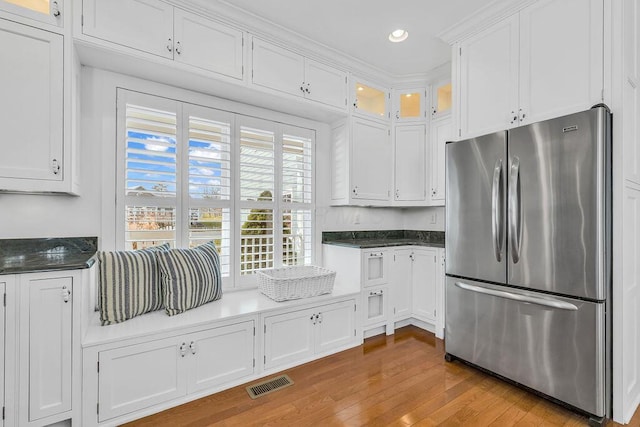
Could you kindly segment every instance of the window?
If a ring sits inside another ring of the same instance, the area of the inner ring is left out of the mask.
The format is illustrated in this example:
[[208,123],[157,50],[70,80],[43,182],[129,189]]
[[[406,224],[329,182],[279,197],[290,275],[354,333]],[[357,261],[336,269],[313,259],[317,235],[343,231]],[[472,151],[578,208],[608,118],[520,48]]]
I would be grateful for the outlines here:
[[119,163],[117,208],[118,228],[118,247],[128,249],[138,249],[167,242],[174,247],[193,247],[213,239],[220,253],[222,272],[226,286],[253,283],[255,270],[286,265],[309,265],[313,259],[313,153],[314,131],[124,90],[118,90],[118,153]]

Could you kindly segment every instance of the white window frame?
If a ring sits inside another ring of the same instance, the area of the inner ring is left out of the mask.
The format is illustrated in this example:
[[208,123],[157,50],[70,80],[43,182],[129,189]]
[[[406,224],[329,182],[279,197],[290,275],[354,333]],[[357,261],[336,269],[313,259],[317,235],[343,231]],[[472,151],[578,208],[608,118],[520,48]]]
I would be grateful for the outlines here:
[[[316,197],[316,130],[299,126],[247,115],[191,102],[187,100],[176,100],[156,95],[137,92],[121,88],[117,88],[116,107],[116,225],[116,249],[124,250],[126,229],[125,206],[140,204],[140,199],[125,194],[126,182],[126,120],[123,120],[127,103],[158,109],[164,111],[175,111],[177,119],[176,139],[177,143],[176,156],[176,199],[154,200],[153,204],[162,207],[176,207],[176,247],[187,248],[189,243],[189,207],[202,207],[203,203],[199,201],[194,202],[189,196],[188,163],[188,131],[189,111],[214,112],[213,120],[228,120],[231,126],[231,201],[207,201],[206,207],[229,207],[231,213],[230,226],[231,231],[229,276],[223,279],[223,288],[227,289],[255,287],[257,283],[256,274],[242,275],[240,271],[241,250],[240,243],[242,222],[241,221],[241,209],[260,207],[273,209],[274,228],[274,267],[282,267],[282,220],[285,209],[302,209],[311,211],[311,228],[310,233],[312,262],[317,258],[316,249],[316,217],[315,213]],[[275,185],[272,202],[240,201],[240,126],[247,126],[274,132]],[[282,195],[282,161],[283,137],[285,133],[289,135],[297,135],[311,139],[311,203],[300,203],[284,202]]]

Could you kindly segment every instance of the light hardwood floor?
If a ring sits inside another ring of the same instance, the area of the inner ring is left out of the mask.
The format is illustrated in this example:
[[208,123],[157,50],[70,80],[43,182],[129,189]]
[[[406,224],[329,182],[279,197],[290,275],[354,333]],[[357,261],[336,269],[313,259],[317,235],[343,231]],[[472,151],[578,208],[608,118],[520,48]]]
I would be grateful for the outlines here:
[[[525,391],[457,362],[449,363],[444,361],[444,344],[430,333],[411,326],[397,330],[392,336],[381,335],[365,340],[364,345],[285,371],[296,384],[254,400],[250,399],[242,385],[134,422],[127,426],[379,426],[576,426],[587,425],[587,419]],[[640,427],[640,410],[629,425],[635,427]]]

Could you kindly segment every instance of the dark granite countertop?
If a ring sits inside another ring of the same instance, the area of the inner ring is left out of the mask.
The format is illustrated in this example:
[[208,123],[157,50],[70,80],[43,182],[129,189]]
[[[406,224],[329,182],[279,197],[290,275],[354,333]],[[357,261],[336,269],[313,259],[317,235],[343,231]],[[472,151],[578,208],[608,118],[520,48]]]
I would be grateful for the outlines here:
[[327,244],[350,247],[365,249],[370,248],[386,247],[405,246],[424,246],[429,247],[444,248],[444,232],[434,231],[391,230],[386,230],[382,231],[357,231],[335,232],[322,232],[322,243]]
[[58,270],[81,269],[91,267],[95,262],[95,256],[97,249],[97,237],[75,237],[73,238],[45,238],[23,239],[0,239],[0,274],[11,274]]

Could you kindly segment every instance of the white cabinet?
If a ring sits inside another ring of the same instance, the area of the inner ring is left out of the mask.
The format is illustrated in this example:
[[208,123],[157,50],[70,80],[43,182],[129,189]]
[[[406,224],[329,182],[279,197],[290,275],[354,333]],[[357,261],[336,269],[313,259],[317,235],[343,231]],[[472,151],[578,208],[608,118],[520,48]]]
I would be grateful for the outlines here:
[[437,320],[437,295],[436,288],[440,281],[438,277],[438,253],[437,249],[429,248],[417,248],[413,250],[412,267],[411,273],[412,299],[413,304],[412,311],[414,317],[426,321],[435,325]]
[[342,71],[307,58],[288,50],[259,39],[255,37],[252,42],[252,57],[253,61],[252,76],[252,83],[264,87],[319,102],[323,104],[345,109],[347,102],[347,74]]
[[350,120],[345,120],[338,123],[332,128],[332,205],[389,205],[391,199],[392,177],[393,162],[391,161],[393,152],[389,126],[385,124],[360,118],[354,117]]
[[21,418],[23,422],[27,421],[31,422],[70,412],[72,408],[72,333],[73,293],[75,276],[71,274],[34,273],[18,276],[21,295],[20,322],[20,348]]
[[378,120],[387,124],[390,120],[390,99],[391,95],[389,89],[380,86],[358,77],[353,76],[351,80],[351,97],[352,113],[365,118]]
[[426,150],[426,125],[396,125],[394,131],[395,131],[394,146],[394,174],[395,176],[394,201],[420,201],[424,202],[426,198],[426,167],[427,163]]
[[388,250],[378,248],[371,250],[363,250],[361,255],[362,259],[362,285],[365,287],[374,286],[388,283],[391,272],[390,265],[390,254]]
[[0,19],[0,43],[3,47],[3,63],[12,65],[0,67],[0,125],[3,135],[0,145],[0,190],[19,191],[64,191],[71,180],[71,168],[64,164],[64,109],[63,36],[50,32]]
[[324,354],[336,349],[343,348],[354,342],[356,338],[356,325],[355,321],[356,307],[355,299],[281,314],[272,315],[264,317],[264,369],[270,369],[280,366],[293,364],[300,361],[307,360],[318,354]]
[[431,119],[434,120],[449,116],[451,114],[452,104],[452,85],[450,79],[435,82],[432,86],[431,97]]
[[16,15],[18,15],[44,23],[62,27],[64,23],[65,9],[65,0],[41,0],[37,1],[31,0],[0,0],[0,9]]
[[412,266],[414,257],[413,255],[414,251],[413,248],[408,248],[404,249],[395,249],[393,257],[393,270],[391,284],[393,311],[394,319],[397,321],[406,319],[411,317],[412,311]]
[[209,71],[239,79],[243,77],[243,35],[242,31],[226,26],[194,14],[176,8],[174,14],[174,34],[175,38],[174,51],[174,60]]
[[392,92],[393,96],[392,103],[393,106],[392,113],[393,118],[396,123],[424,121],[426,117],[427,93],[426,88],[422,87],[421,88],[401,89],[394,89]]
[[559,2],[551,0],[543,0],[532,4],[515,15],[505,19],[486,30],[460,43],[454,50],[454,54],[460,55],[459,87],[460,93],[459,120],[461,137],[470,137],[587,109],[602,101],[604,52],[603,47],[604,6],[602,0],[570,0]]
[[210,389],[254,373],[254,321],[246,321],[240,323],[208,329],[190,334],[168,338],[98,352],[98,375],[99,403],[98,418],[101,422],[148,407],[173,400],[188,394]]
[[387,326],[389,319],[389,303],[390,295],[388,286],[379,286],[363,289],[364,309],[364,320],[363,325],[364,329],[371,329],[378,326]]
[[243,35],[242,31],[185,11],[158,0],[83,0],[83,33],[87,35],[182,63],[237,79],[243,79]]
[[445,168],[446,164],[445,151],[446,142],[452,140],[452,123],[451,116],[432,121],[431,125],[430,150],[431,148],[430,163],[430,181],[431,185],[430,192],[430,203],[432,206],[445,205],[445,179],[446,173]]

